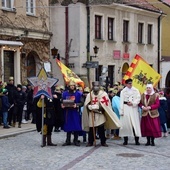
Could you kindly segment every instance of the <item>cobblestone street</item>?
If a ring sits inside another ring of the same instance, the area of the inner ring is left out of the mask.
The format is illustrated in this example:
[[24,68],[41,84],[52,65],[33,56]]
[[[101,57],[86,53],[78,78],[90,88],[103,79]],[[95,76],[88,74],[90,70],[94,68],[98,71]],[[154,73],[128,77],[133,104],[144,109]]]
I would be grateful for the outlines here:
[[[156,146],[144,146],[146,139],[141,137],[140,141],[141,145],[139,146],[134,145],[134,141],[131,137],[129,140],[129,145],[125,146],[122,146],[123,140],[116,140],[108,139],[107,143],[110,147],[101,147],[97,139],[97,147],[85,147],[86,144],[81,142],[81,146],[77,147],[73,145],[69,146],[62,146],[65,140],[65,132],[60,132],[58,133],[54,132],[52,137],[53,143],[57,143],[58,146],[47,146],[43,148],[41,146],[41,135],[35,131],[31,131],[33,132],[29,132],[15,136],[6,138],[1,138],[0,141],[1,150],[0,155],[0,170],[54,170],[64,170],[68,169],[73,170],[125,170],[169,170],[170,164],[170,137],[165,137],[155,140]],[[82,141],[82,137],[79,137],[80,141]]]

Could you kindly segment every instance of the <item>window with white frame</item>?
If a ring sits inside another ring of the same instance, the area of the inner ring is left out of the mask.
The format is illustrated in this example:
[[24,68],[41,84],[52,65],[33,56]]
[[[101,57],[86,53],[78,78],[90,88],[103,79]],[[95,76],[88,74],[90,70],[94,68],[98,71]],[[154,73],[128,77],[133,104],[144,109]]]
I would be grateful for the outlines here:
[[95,39],[102,39],[102,16],[96,15],[95,16]]
[[108,40],[113,40],[114,38],[114,18],[110,18],[109,16],[108,21]]
[[2,8],[12,9],[13,7],[14,0],[2,0]]
[[148,33],[147,38],[148,44],[151,44],[152,42],[152,28],[153,30],[152,26],[153,28],[152,24],[148,24]]
[[35,0],[26,0],[26,13],[31,15],[35,15]]
[[127,20],[123,20],[123,42],[128,42],[129,40],[129,34],[128,36],[129,32],[129,21]]
[[138,43],[143,43],[143,30],[144,24],[142,23],[138,23]]

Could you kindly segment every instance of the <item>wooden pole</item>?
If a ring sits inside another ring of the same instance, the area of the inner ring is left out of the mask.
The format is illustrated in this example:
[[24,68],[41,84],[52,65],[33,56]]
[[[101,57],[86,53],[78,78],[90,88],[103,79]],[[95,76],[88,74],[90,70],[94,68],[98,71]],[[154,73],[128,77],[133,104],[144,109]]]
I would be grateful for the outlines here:
[[42,136],[41,145],[43,148],[43,142],[44,128],[44,97],[42,100]]
[[[93,110],[91,110],[92,124],[93,132],[94,142],[94,146],[96,146],[96,134],[94,124],[94,114]],[[90,102],[91,106],[93,104],[92,97],[92,93],[91,95],[92,89],[91,88],[90,79],[88,75],[88,82],[90,90]]]

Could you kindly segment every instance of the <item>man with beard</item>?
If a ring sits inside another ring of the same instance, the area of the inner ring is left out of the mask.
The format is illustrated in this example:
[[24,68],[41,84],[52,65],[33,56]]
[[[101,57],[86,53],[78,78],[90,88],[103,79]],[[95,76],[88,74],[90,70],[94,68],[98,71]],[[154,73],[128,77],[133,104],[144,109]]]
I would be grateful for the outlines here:
[[100,137],[101,142],[101,146],[108,147],[107,143],[106,145],[105,129],[115,129],[120,128],[120,123],[118,118],[114,112],[113,111],[111,106],[111,102],[109,99],[108,95],[105,91],[101,90],[100,89],[99,83],[97,80],[96,82],[92,82],[92,90],[87,96],[84,105],[83,113],[82,118],[82,126],[83,130],[88,131],[89,131],[89,135],[87,147],[89,146],[93,146],[94,138],[95,133],[96,135],[96,129],[98,129],[99,139]]
[[68,90],[65,91],[62,96],[62,103],[61,105],[64,110],[64,124],[63,129],[66,133],[67,132],[66,142],[62,145],[64,146],[71,145],[71,136],[72,132],[74,135],[74,139],[73,141],[75,146],[80,146],[80,142],[79,144],[78,139],[79,131],[81,131],[82,130],[81,125],[81,119],[79,107],[83,106],[83,102],[82,93],[76,90],[76,85],[75,83],[71,81],[68,85]]

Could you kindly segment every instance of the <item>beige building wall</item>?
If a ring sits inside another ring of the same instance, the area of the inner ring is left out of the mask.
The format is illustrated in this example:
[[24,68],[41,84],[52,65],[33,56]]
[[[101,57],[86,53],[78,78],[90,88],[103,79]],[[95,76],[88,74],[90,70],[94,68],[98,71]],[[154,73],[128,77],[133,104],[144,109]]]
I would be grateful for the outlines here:
[[[11,8],[4,8],[0,2],[0,40],[7,41],[7,44],[3,44],[4,42],[1,43],[1,77],[7,81],[7,78],[3,75],[5,74],[2,56],[4,51],[14,51],[14,59],[14,63],[19,62],[20,67],[14,69],[14,73],[13,76],[15,76],[15,84],[23,82],[27,80],[27,76],[31,75],[37,75],[44,62],[48,62],[50,55],[50,39],[52,34],[49,30],[49,1],[47,0],[35,0],[34,9],[33,13],[28,13],[26,10],[26,1],[20,0],[14,0]],[[34,62],[34,66],[30,69],[30,56],[32,57]],[[21,42],[22,44],[21,46],[14,43]],[[15,56],[19,56],[20,57],[19,61]],[[11,44],[10,46],[8,43],[9,41]]]

